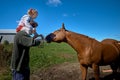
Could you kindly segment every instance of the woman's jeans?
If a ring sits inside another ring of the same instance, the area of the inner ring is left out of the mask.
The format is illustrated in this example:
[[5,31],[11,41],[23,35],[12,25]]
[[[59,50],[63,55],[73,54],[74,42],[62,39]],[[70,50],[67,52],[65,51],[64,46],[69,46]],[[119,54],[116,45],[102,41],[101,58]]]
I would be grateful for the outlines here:
[[28,69],[25,69],[21,71],[12,70],[12,80],[30,80],[30,69],[26,68]]

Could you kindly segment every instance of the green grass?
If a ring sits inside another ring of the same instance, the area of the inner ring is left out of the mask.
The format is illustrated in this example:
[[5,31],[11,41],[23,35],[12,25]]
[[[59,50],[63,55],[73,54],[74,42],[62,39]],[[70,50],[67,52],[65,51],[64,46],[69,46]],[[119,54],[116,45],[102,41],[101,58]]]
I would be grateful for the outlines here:
[[[39,69],[47,68],[48,67],[56,64],[60,64],[66,62],[72,62],[77,61],[77,55],[76,53],[68,44],[64,43],[59,43],[61,44],[57,43],[51,43],[47,44],[49,43],[44,43],[44,46],[38,47],[39,46],[35,47],[31,47],[30,50],[30,63],[31,73],[38,70]],[[9,67],[8,65],[8,70],[2,74],[0,74],[0,80],[11,80],[11,72],[9,68]],[[11,49],[12,49],[12,45],[10,49],[10,46],[7,47],[6,45],[6,49],[10,50]]]
[[46,43],[45,42],[44,47],[40,48],[42,47],[32,47],[30,53],[30,62],[31,70],[33,71],[39,68],[39,69],[41,68],[45,68],[55,64],[60,64],[66,62],[72,62],[77,60],[76,53],[70,46],[65,43],[57,44],[59,43],[52,43],[48,44]]
[[11,72],[10,69],[6,69],[4,72],[0,73],[0,80],[12,80]]

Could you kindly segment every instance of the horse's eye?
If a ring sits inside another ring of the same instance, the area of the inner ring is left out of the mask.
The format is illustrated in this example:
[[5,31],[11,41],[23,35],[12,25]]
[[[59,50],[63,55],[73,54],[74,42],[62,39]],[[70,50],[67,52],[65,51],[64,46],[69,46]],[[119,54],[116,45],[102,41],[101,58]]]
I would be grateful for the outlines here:
[[61,30],[56,30],[59,32]]

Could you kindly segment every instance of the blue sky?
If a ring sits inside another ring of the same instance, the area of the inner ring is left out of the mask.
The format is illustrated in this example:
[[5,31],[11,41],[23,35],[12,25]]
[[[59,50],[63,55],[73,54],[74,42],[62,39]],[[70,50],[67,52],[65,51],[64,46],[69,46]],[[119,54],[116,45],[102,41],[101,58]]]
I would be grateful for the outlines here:
[[107,38],[111,38],[115,39],[120,40],[120,0],[11,0],[1,0],[0,7],[0,29],[14,29],[16,28],[18,23],[17,23],[24,14],[26,14],[28,9],[30,8],[34,8],[38,10],[39,14],[35,21],[37,21],[39,25],[37,29],[37,32],[40,34],[46,35],[60,28],[63,22],[64,22],[66,29],[70,30],[71,31],[86,35],[90,37],[94,38],[97,40],[101,40]]

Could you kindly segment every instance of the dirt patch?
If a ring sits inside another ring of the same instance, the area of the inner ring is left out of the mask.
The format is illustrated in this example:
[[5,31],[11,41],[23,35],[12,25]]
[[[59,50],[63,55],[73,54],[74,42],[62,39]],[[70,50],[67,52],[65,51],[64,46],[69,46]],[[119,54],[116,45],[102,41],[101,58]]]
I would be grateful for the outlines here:
[[[35,72],[31,75],[31,80],[81,80],[81,72],[79,67],[79,63],[69,63],[68,62],[61,64],[52,66],[46,69],[39,70]],[[109,71],[111,72],[103,72],[103,70],[110,70],[110,67],[108,66],[104,66],[100,67],[100,76],[102,80],[119,80],[120,76],[119,78],[118,75],[116,79],[113,79],[113,75],[111,73],[113,72]],[[91,68],[88,68],[88,71],[87,80],[94,80],[93,71]]]
[[[31,77],[31,80],[69,80],[67,79],[72,80],[77,77],[78,78],[79,78],[79,74],[81,74],[80,70],[78,69],[80,68],[75,66],[79,66],[79,63],[71,63],[73,64],[68,63],[64,63],[64,64],[55,65],[43,70],[38,71],[34,73]],[[75,74],[77,75],[74,75]]]
[[68,59],[72,59],[74,57],[73,54],[65,53],[61,53],[59,54],[58,52],[57,56],[63,58]]

